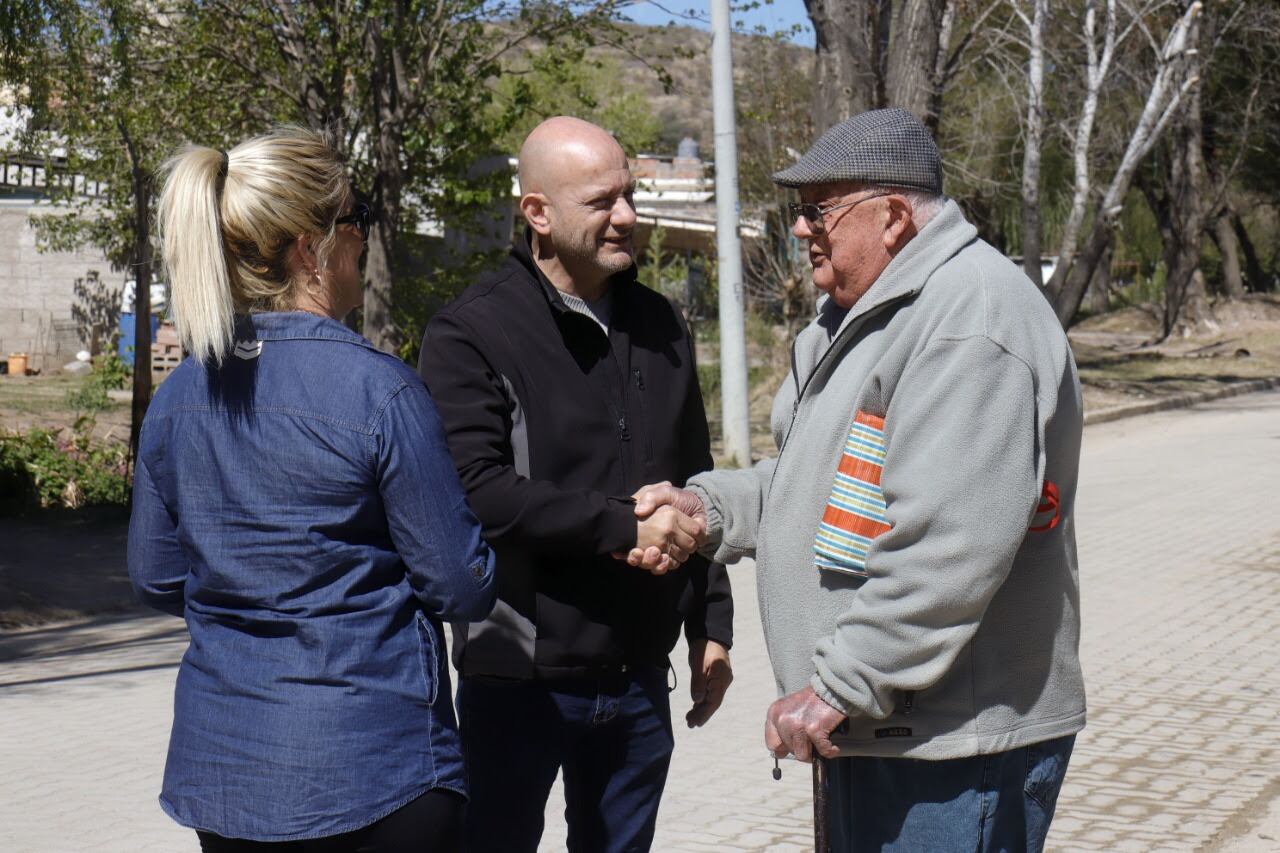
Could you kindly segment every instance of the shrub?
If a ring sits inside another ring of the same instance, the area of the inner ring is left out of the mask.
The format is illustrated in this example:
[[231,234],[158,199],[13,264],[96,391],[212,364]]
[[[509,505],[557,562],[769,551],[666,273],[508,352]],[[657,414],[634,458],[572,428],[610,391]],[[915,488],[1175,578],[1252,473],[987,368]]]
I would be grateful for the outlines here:
[[0,515],[13,515],[36,509],[56,507],[77,508],[85,506],[126,505],[130,488],[126,447],[117,443],[96,441],[91,438],[92,420],[82,418],[71,431],[35,429],[25,433],[0,433]]
[[78,412],[97,412],[109,406],[108,390],[122,389],[132,376],[132,370],[116,353],[112,352],[97,357],[94,361],[92,371],[84,380],[80,388],[67,392],[67,405]]

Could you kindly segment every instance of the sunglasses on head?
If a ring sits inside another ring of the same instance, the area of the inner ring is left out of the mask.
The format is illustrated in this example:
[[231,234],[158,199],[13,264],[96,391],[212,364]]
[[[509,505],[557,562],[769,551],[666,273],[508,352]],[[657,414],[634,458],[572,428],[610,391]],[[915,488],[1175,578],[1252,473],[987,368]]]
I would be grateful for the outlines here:
[[352,212],[335,220],[336,225],[352,223],[357,226],[365,243],[369,238],[372,216],[372,211],[368,204],[363,202],[357,202],[353,207]]
[[825,216],[834,211],[855,206],[865,201],[891,194],[881,192],[872,194],[847,203],[824,207],[814,203],[791,203],[787,205],[788,213],[793,222],[798,218],[804,218],[810,232],[816,235],[826,233]]

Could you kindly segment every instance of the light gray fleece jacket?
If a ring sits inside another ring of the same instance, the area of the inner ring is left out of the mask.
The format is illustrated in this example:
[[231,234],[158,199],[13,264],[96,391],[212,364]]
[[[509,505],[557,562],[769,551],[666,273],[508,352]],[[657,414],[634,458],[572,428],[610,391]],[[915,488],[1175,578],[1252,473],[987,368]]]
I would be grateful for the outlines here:
[[847,315],[828,300],[795,343],[792,373],[775,398],[771,422],[779,455],[748,470],[707,472],[690,480],[707,507],[715,559],[726,562],[755,555],[765,636],[779,691],[785,695],[811,685],[820,697],[849,715],[849,731],[833,738],[843,754],[945,759],[998,752],[1077,732],[1085,723],[1085,697],[1078,656],[1079,599],[1073,512],[1082,427],[1080,385],[1065,335],[1045,299],[1011,262],[982,240],[954,202],[950,202],[898,255]]

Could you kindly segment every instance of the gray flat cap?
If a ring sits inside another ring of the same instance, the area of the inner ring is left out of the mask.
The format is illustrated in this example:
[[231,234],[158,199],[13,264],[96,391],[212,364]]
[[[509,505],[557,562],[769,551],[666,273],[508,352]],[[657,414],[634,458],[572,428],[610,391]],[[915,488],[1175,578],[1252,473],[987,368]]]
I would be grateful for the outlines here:
[[790,187],[841,182],[855,182],[913,189],[942,194],[942,168],[940,155],[932,137],[921,121],[912,114],[899,108],[888,108],[861,113],[831,128],[823,134],[806,154],[792,166],[774,174],[771,179],[780,186]]

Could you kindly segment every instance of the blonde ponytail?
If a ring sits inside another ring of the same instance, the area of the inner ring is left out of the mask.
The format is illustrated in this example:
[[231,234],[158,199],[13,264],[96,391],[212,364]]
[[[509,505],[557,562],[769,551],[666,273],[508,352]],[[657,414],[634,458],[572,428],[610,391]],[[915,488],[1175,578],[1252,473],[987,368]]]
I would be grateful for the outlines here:
[[223,245],[218,196],[224,155],[215,149],[192,146],[170,160],[166,167],[168,177],[159,202],[159,226],[163,239],[162,251],[171,289],[172,314],[184,348],[199,361],[221,362],[232,343],[235,309],[231,281]]
[[185,349],[200,361],[220,363],[232,345],[235,314],[293,309],[302,275],[290,266],[289,247],[299,235],[314,235],[318,263],[323,267],[336,240],[335,220],[353,199],[346,173],[326,134],[284,125],[264,135],[244,141],[225,154],[211,148],[189,147],[165,164],[169,174],[159,203],[159,226],[163,239],[163,255],[170,282],[173,317]]

